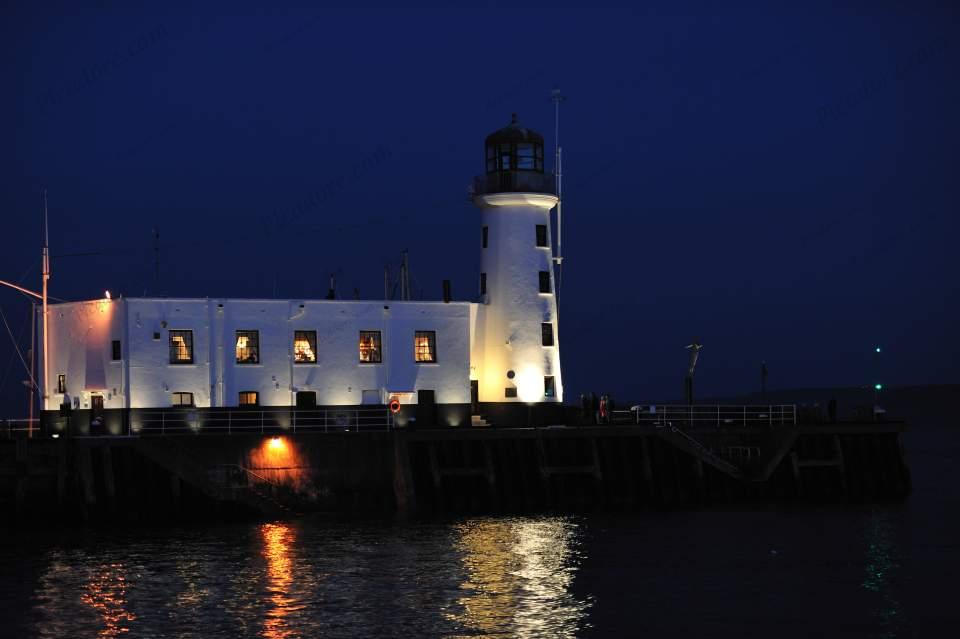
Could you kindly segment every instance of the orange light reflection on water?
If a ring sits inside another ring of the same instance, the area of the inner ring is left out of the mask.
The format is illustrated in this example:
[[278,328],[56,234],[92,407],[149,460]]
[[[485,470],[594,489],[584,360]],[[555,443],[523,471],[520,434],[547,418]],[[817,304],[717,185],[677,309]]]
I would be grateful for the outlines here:
[[263,554],[267,563],[267,589],[272,607],[267,611],[264,623],[263,636],[268,639],[284,639],[294,635],[294,630],[290,628],[286,618],[294,609],[295,600],[290,594],[290,589],[293,583],[293,565],[290,552],[295,539],[295,532],[291,526],[281,523],[263,524],[260,529],[263,540]]
[[125,567],[120,563],[102,565],[94,575],[89,580],[81,597],[81,601],[92,608],[101,616],[104,626],[98,633],[97,637],[110,638],[117,637],[130,630],[127,623],[136,619],[135,615],[126,609],[126,595],[127,585]]

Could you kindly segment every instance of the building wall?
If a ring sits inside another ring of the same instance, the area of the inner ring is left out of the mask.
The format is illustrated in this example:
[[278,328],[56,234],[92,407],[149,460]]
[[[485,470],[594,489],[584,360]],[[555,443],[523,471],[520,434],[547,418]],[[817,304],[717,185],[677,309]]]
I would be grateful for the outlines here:
[[[50,353],[48,379],[39,381],[46,390],[45,410],[56,410],[65,402],[78,409],[90,408],[92,394],[103,396],[105,408],[123,408],[126,390],[124,361],[112,361],[112,340],[123,340],[123,304],[108,299],[50,305],[48,312]],[[65,393],[58,392],[58,375],[65,375]],[[37,340],[41,346],[38,361],[42,362],[42,336]],[[38,324],[42,327],[42,318],[38,310]],[[42,371],[37,371],[38,377],[42,375]]]
[[[51,385],[55,391],[57,371],[66,371],[69,391],[94,385],[104,387],[105,408],[146,408],[171,406],[173,392],[192,392],[197,407],[237,406],[240,391],[257,391],[261,406],[291,406],[297,391],[315,391],[318,405],[357,405],[363,401],[363,390],[376,391],[377,400],[385,403],[392,392],[414,393],[404,401],[415,401],[417,390],[434,389],[436,403],[463,404],[470,402],[470,307],[469,303],[351,301],[143,299],[124,299],[54,305],[51,309]],[[170,364],[169,330],[193,330],[193,364]],[[236,330],[259,330],[259,364],[237,364],[235,356]],[[293,339],[295,330],[317,331],[317,364],[293,363]],[[361,330],[380,330],[383,353],[381,364],[359,363],[359,334]],[[414,362],[414,333],[418,330],[436,331],[437,363]],[[110,362],[112,339],[121,339],[123,361]],[[45,408],[56,409],[62,398],[51,396]]]
[[[556,204],[555,196],[524,193],[502,193],[475,197],[475,202],[481,209],[481,225],[488,227],[488,246],[481,249],[481,272],[486,273],[486,290],[476,323],[478,335],[476,357],[480,402],[510,402],[521,403],[562,402],[563,395],[559,353],[559,337],[552,254],[552,247],[536,247],[536,225],[545,225],[550,239],[550,208]],[[546,347],[542,344],[541,323],[553,324],[554,346]],[[544,396],[544,376],[554,376],[556,396],[549,398]],[[542,270],[550,274],[550,293],[539,293],[539,275]],[[517,388],[517,398],[507,398],[504,391],[509,387]],[[508,378],[508,371],[514,371],[514,378]]]

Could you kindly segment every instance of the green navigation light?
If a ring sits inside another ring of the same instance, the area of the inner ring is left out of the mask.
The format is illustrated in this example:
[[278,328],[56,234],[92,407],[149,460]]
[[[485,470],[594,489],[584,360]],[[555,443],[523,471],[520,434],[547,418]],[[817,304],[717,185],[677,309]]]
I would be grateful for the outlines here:
[[882,384],[878,383],[876,385],[875,383],[874,389],[878,391],[882,390]]

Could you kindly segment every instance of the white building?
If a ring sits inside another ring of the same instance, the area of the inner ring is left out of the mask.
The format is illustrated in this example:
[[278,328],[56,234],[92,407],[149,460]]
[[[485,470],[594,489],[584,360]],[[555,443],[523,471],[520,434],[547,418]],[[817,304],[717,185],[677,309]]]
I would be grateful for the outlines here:
[[470,422],[471,412],[505,424],[531,420],[529,406],[540,406],[538,421],[554,418],[563,399],[549,211],[557,204],[552,176],[544,173],[543,138],[517,124],[515,117],[511,125],[486,137],[486,174],[475,181],[473,201],[480,209],[480,269],[478,302],[118,298],[50,305],[48,318],[50,356],[44,395],[44,411],[79,415],[189,407],[196,410],[253,407],[336,407],[386,404],[396,396],[404,406],[429,404],[437,409],[435,422],[456,426]]

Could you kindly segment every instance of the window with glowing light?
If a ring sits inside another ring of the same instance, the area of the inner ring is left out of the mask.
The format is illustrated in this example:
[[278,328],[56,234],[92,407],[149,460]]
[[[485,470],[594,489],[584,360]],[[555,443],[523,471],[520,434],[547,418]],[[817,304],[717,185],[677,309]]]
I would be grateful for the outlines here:
[[259,406],[258,392],[254,391],[243,391],[239,393],[239,406]]
[[194,397],[192,392],[172,392],[172,406],[177,407],[194,407]]
[[436,331],[416,331],[414,341],[415,361],[418,363],[435,363],[437,360],[436,345]]
[[359,355],[361,363],[381,363],[382,359],[381,340],[381,331],[360,331],[359,338]]
[[542,335],[542,346],[554,346],[554,340],[553,327],[552,323],[541,323]]
[[536,247],[548,247],[549,245],[548,241],[547,226],[545,225],[536,225]]
[[294,338],[294,363],[299,364],[311,364],[317,362],[317,331],[295,331]]
[[192,330],[169,330],[169,351],[171,364],[193,364],[193,334]]
[[236,364],[258,364],[260,359],[259,356],[259,331],[253,330],[236,330],[235,354]]
[[65,374],[59,374],[57,384],[57,392],[61,394],[66,393],[66,381]]
[[550,271],[539,271],[539,293],[551,293],[550,276]]
[[544,393],[545,397],[551,398],[555,397],[556,392],[555,389],[555,376],[544,376]]

